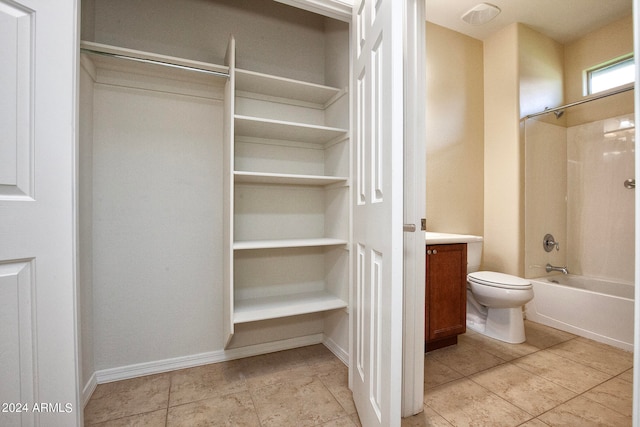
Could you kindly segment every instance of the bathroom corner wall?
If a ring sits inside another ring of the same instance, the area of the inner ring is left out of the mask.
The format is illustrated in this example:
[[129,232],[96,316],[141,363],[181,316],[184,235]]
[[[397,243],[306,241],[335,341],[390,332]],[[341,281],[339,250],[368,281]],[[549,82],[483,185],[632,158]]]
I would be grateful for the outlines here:
[[524,182],[525,178],[524,161],[524,130],[522,116],[561,104],[563,100],[563,49],[561,45],[541,34],[521,24],[513,24],[484,41],[485,101],[485,191],[484,251],[483,268],[523,276],[525,260]]
[[519,138],[519,89],[518,66],[518,25],[514,24],[495,34],[484,42],[485,129],[484,134],[485,145],[484,154],[484,234],[483,269],[493,270],[510,274],[520,274],[523,235],[520,217],[522,212],[520,151]]
[[[520,142],[524,150],[523,164],[537,166],[533,168],[523,167],[525,176],[522,182],[525,191],[524,226],[524,259],[522,277],[537,277],[545,274],[544,266],[548,263],[555,265],[566,265],[567,248],[566,199],[567,166],[566,137],[564,125],[564,117],[558,118],[550,113],[539,122],[533,120],[521,121],[523,129]],[[522,25],[519,28],[519,41],[520,117],[564,104],[564,46],[526,26]],[[546,233],[551,233],[560,244],[561,251],[545,252],[542,242]],[[531,131],[539,138],[533,138],[536,144],[525,145],[525,139]]]
[[427,22],[426,31],[427,66],[427,115],[426,119],[427,183],[427,230],[477,235],[483,235],[484,221],[483,163],[484,121],[483,47],[481,41],[431,23]]

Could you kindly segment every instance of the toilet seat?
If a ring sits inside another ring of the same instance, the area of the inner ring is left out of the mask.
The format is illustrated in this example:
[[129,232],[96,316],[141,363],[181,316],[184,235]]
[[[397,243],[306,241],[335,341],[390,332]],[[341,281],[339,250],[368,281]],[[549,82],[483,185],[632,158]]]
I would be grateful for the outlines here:
[[506,289],[518,290],[523,289],[521,290],[531,289],[532,285],[529,281],[516,276],[490,271],[479,271],[470,273],[467,276],[467,280],[476,284]]

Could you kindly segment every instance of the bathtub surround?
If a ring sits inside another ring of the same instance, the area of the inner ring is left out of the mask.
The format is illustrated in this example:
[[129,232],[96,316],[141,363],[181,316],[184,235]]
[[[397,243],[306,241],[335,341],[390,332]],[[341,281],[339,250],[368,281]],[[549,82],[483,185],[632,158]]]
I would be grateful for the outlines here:
[[[567,224],[566,202],[567,188],[567,167],[566,128],[557,124],[549,124],[532,118],[524,123],[525,145],[525,277],[536,277],[546,275],[545,268],[546,263],[563,266],[567,265],[567,234],[566,230]],[[559,243],[560,250],[545,251],[543,246],[544,236],[549,233],[553,235],[555,241]],[[574,273],[569,265],[569,271]]]
[[[631,285],[634,279],[634,209],[635,191],[624,187],[625,180],[634,176],[634,144],[633,113],[565,128],[562,124],[552,124],[533,119],[525,120],[526,151],[526,238],[525,277],[546,276],[544,265],[566,265],[572,274],[599,278]],[[541,241],[546,233],[552,233],[560,244],[560,251],[544,252]]]
[[[633,299],[635,235],[635,190],[627,188],[625,181],[634,176],[635,153],[634,148],[635,132],[632,113],[567,127],[562,123],[529,119],[525,120],[526,170],[526,238],[525,271],[526,277],[539,277],[533,281],[535,298],[526,307],[527,318],[628,350],[633,350]],[[560,243],[560,250],[544,251],[542,243],[545,233],[552,233]],[[544,266],[548,264],[567,266],[572,275],[565,277],[554,272],[546,274]],[[604,99],[590,102],[595,110]],[[573,106],[566,114],[571,121]],[[560,283],[548,283],[550,278]]]
[[629,284],[634,282],[634,211],[635,191],[624,187],[625,180],[635,177],[634,166],[634,145],[635,135],[633,113],[567,128],[567,215],[568,263],[575,272],[586,276],[604,278]]

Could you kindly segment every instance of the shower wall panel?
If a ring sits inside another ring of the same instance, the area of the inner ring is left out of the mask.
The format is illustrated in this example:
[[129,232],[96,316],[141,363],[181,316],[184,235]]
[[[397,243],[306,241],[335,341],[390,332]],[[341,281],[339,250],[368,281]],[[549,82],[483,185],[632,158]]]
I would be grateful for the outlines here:
[[625,180],[634,177],[634,146],[635,132],[632,126],[633,113],[626,115],[567,128],[568,184],[567,214],[568,222],[568,262],[571,272],[587,276],[605,278],[633,284],[634,276],[634,203],[635,191],[624,187]]
[[[528,120],[525,125],[525,267],[525,277],[538,277],[545,274],[544,267],[548,262],[554,265],[565,265],[567,253],[566,247],[567,213],[566,201],[567,189],[567,166],[566,127],[535,120]],[[550,232],[560,244],[561,250],[548,253],[543,250],[543,237]]]

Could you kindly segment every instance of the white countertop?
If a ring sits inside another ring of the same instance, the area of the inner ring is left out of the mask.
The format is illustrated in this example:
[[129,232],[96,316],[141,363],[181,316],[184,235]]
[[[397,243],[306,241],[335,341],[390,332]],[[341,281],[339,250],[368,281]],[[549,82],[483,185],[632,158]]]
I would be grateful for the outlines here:
[[460,243],[483,242],[483,236],[467,235],[447,233],[431,232],[426,231],[425,236],[426,244],[451,244]]

